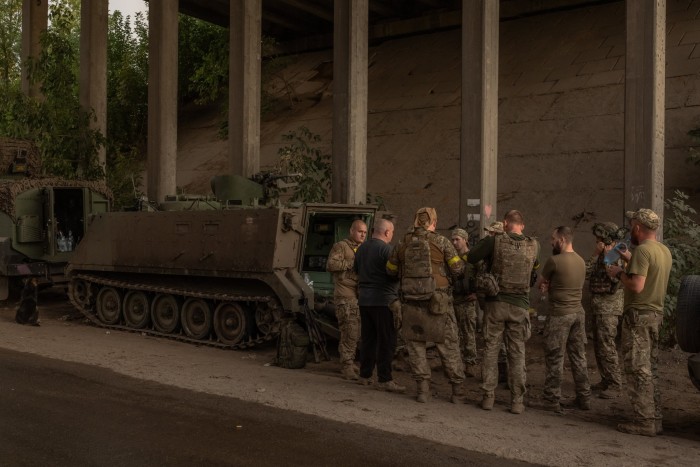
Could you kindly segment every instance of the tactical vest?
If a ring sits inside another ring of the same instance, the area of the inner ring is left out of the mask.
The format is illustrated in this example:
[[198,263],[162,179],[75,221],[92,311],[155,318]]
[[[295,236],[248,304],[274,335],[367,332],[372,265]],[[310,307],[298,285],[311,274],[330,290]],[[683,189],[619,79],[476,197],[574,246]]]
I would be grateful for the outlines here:
[[590,276],[589,282],[590,292],[594,294],[612,294],[616,292],[619,286],[619,282],[613,282],[611,278],[607,274],[602,254],[601,256],[599,256]]
[[495,236],[494,256],[491,271],[494,276],[498,279],[500,293],[525,294],[529,292],[531,272],[537,257],[537,242],[530,237],[526,237],[522,240],[517,240],[504,233]]
[[410,233],[406,236],[403,248],[403,262],[401,276],[401,292],[404,299],[409,300],[427,300],[431,298],[436,288],[435,281],[433,275],[431,261],[431,249],[428,234],[418,235]]

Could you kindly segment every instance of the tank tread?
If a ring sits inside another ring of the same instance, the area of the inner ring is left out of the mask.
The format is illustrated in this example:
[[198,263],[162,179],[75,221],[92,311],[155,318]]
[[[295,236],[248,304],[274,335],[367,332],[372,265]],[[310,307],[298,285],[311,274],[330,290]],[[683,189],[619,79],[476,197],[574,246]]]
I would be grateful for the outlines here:
[[[68,295],[72,304],[93,324],[101,328],[145,334],[151,336],[162,337],[183,342],[223,349],[238,350],[247,349],[271,340],[279,336],[279,331],[275,330],[267,334],[234,345],[217,342],[213,340],[197,340],[181,334],[164,333],[153,329],[143,328],[139,329],[119,324],[106,324],[100,321],[93,309],[88,308],[76,301],[73,292],[73,281],[70,280]],[[198,292],[192,290],[180,289],[164,286],[158,286],[147,284],[139,284],[111,279],[87,274],[74,274],[71,279],[80,279],[90,283],[130,290],[178,295],[189,298],[190,297],[223,301],[246,302],[269,302],[271,298],[267,296],[246,296],[212,292],[208,293]]]

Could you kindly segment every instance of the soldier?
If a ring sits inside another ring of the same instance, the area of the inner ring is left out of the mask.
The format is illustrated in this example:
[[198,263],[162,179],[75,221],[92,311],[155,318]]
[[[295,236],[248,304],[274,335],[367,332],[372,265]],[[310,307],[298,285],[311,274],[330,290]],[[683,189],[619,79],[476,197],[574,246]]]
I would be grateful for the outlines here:
[[435,342],[443,367],[452,387],[451,402],[456,403],[464,399],[462,384],[464,377],[463,364],[460,356],[458,330],[452,302],[450,286],[450,277],[455,277],[463,273],[464,264],[448,239],[436,233],[437,217],[435,209],[427,207],[418,210],[414,219],[414,226],[405,236],[402,242],[395,247],[386,265],[387,273],[400,277],[400,287],[403,317],[402,336],[406,343],[412,374],[417,383],[417,402],[425,403],[429,400],[431,370],[426,357],[426,342]]
[[[477,355],[475,338],[476,332],[477,310],[477,299],[475,291],[475,265],[465,264],[465,274],[454,282],[453,287],[454,308],[459,331],[461,354],[465,369],[465,377],[475,377],[474,369]],[[466,264],[467,259],[469,234],[463,229],[459,228],[452,231],[451,241],[457,252]]]
[[516,210],[510,210],[504,218],[504,233],[482,239],[468,255],[468,263],[475,264],[482,260],[491,265],[490,270],[494,284],[488,290],[485,302],[483,331],[485,343],[485,349],[482,362],[482,386],[483,396],[481,407],[485,410],[492,410],[495,400],[494,392],[498,381],[498,370],[497,361],[501,343],[505,341],[508,363],[508,382],[511,394],[511,412],[517,414],[524,412],[523,398],[526,391],[525,358],[525,343],[531,335],[531,330],[528,311],[530,282],[532,271],[538,267],[539,243],[534,239],[523,235],[524,223],[522,214]]
[[361,316],[360,384],[371,385],[371,377],[376,365],[377,370],[377,389],[392,392],[405,392],[405,387],[397,384],[393,379],[391,366],[396,344],[396,331],[393,312],[390,306],[398,297],[398,282],[386,273],[385,266],[391,252],[390,243],[393,237],[394,227],[391,221],[380,218],[374,225],[372,238],[358,249],[355,264],[358,277],[359,304]]
[[[589,288],[591,295],[591,307],[594,320],[594,346],[597,365],[602,380],[592,387],[600,391],[599,398],[610,399],[618,397],[621,393],[622,383],[622,377],[618,361],[618,355],[616,345],[616,338],[624,304],[624,293],[618,280],[608,276],[605,263],[605,255],[617,246],[617,241],[624,236],[626,229],[619,229],[617,225],[611,222],[597,223],[593,226],[593,233],[596,238],[596,248],[594,254],[586,263],[586,276],[589,281]],[[622,266],[622,260],[618,259],[615,264]]]
[[38,279],[35,275],[26,279],[24,288],[22,289],[20,305],[16,311],[15,321],[20,324],[28,324],[34,326],[40,326],[38,316],[38,310],[37,306],[38,296]]
[[544,265],[539,283],[540,290],[543,294],[548,292],[549,300],[549,314],[545,323],[544,340],[546,371],[544,390],[544,397],[548,409],[560,412],[561,385],[565,350],[568,355],[575,384],[576,404],[581,410],[590,410],[590,386],[587,372],[585,322],[585,312],[581,303],[583,286],[585,281],[586,267],[585,262],[573,249],[573,232],[569,227],[561,226],[555,229],[551,238],[553,254]]
[[327,271],[332,273],[334,285],[334,301],[340,336],[338,349],[340,358],[342,377],[348,380],[357,380],[358,376],[353,364],[360,336],[361,325],[357,291],[358,283],[357,275],[353,268],[357,249],[365,240],[367,233],[367,225],[361,220],[355,220],[351,226],[348,238],[334,244],[329,254],[326,266]]
[[657,371],[659,351],[659,330],[662,324],[664,304],[672,263],[672,257],[668,248],[657,240],[656,236],[660,223],[660,217],[651,209],[641,209],[637,211],[627,211],[626,216],[630,221],[631,244],[636,246],[632,253],[628,251],[620,254],[627,263],[626,271],[614,264],[608,268],[609,277],[620,280],[624,288],[624,303],[622,337],[622,350],[628,390],[634,413],[634,422],[618,424],[617,428],[620,432],[649,436],[654,436],[663,432],[660,396]]

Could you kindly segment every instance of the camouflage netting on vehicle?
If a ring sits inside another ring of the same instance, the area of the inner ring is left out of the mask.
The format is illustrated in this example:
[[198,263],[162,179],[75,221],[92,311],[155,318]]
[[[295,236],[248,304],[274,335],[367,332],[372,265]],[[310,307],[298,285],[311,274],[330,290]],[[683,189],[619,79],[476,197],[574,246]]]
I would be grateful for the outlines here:
[[112,203],[114,196],[104,180],[71,180],[52,177],[38,178],[14,179],[10,179],[0,180],[0,211],[8,214],[15,222],[15,200],[18,195],[29,190],[34,189],[47,187],[60,188],[81,188],[85,187],[103,195]]
[[19,159],[24,159],[28,173],[33,174],[39,174],[41,170],[41,161],[38,149],[31,141],[0,137],[0,173],[7,174],[11,173],[11,167],[14,162],[19,162]]

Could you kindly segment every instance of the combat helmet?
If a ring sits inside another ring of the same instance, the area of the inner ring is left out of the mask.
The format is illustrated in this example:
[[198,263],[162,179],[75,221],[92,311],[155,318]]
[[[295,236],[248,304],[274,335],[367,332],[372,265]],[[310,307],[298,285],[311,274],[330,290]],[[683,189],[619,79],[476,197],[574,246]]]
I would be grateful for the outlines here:
[[597,237],[601,239],[605,245],[610,245],[615,242],[621,240],[625,237],[629,230],[625,227],[619,228],[614,222],[605,222],[603,223],[595,223],[592,228],[592,233]]

